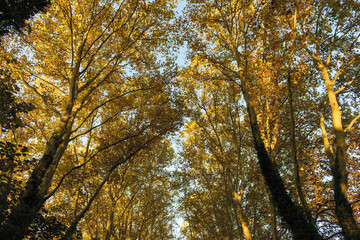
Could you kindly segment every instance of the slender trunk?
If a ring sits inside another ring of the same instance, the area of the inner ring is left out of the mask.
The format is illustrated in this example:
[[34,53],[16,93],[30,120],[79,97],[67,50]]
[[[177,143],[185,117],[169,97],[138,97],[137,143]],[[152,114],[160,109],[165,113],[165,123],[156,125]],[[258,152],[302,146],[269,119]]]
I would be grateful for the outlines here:
[[242,229],[246,240],[252,240],[250,232],[248,225],[248,220],[246,216],[243,211],[243,209],[241,203],[241,196],[240,196],[235,192],[234,191],[234,195],[236,206],[238,211],[239,217],[241,224]]
[[347,162],[347,153],[346,134],[343,128],[342,118],[336,95],[333,89],[333,84],[330,79],[328,74],[327,67],[323,65],[319,60],[318,62],[318,66],[322,74],[325,84],[331,109],[332,113],[332,123],[335,134],[335,151],[334,164],[331,164],[334,181],[335,212],[339,223],[343,231],[345,238],[350,240],[360,239],[360,228],[356,220],[350,203],[347,197],[347,181],[348,173],[346,168]]
[[110,171],[97,188],[95,192],[92,196],[87,204],[82,211],[78,214],[74,220],[66,230],[64,236],[60,239],[64,240],[69,239],[74,233],[79,222],[85,215],[90,208],[92,204],[95,200],[96,199],[105,183],[108,181],[109,176],[112,172],[112,170],[116,168],[119,165],[117,165],[110,170]]
[[111,187],[109,185],[109,189],[110,205],[110,210],[108,219],[105,232],[105,240],[110,240],[112,234],[114,221],[114,216],[116,204],[116,202],[112,195],[111,191]]
[[[243,239],[243,233],[241,224],[240,219],[241,218],[237,217],[235,218],[236,224],[236,226],[238,230],[238,239],[241,240]],[[234,211],[235,216],[239,216],[238,209],[237,211],[236,205]]]
[[289,98],[290,118],[290,129],[291,151],[291,157],[293,161],[294,165],[295,184],[298,195],[300,199],[300,201],[305,211],[308,221],[315,225],[315,222],[312,216],[311,211],[304,195],[302,188],[300,175],[299,164],[297,157],[296,137],[295,136],[295,121],[293,105],[293,96],[291,82],[291,71],[289,68],[287,82]]
[[233,240],[233,231],[234,227],[233,224],[233,220],[231,208],[232,204],[232,199],[231,186],[230,188],[231,183],[229,183],[230,179],[229,178],[229,168],[227,167],[223,167],[225,168],[224,170],[225,194],[225,210],[229,224],[228,225],[227,223],[225,228],[227,232],[228,237],[227,235],[228,240]]
[[95,200],[99,193],[102,187],[105,183],[107,181],[103,181],[100,185],[97,190],[93,195],[85,207],[80,213],[74,220],[67,229],[64,235],[61,239],[63,240],[70,239],[70,238],[74,233],[79,222],[84,216],[90,208],[94,200]]
[[61,240],[65,240],[70,238],[74,233],[79,222],[85,215],[90,208],[92,204],[95,200],[96,199],[105,183],[108,181],[110,176],[115,169],[119,166],[125,163],[138,153],[140,151],[149,143],[157,137],[154,137],[149,140],[144,144],[130,154],[126,157],[124,159],[120,160],[113,165],[108,171],[106,175],[100,184],[97,188],[95,192],[90,199],[87,204],[70,225],[66,230],[64,235],[62,236]]
[[110,240],[112,233],[113,229],[114,215],[115,211],[115,207],[116,206],[112,205],[110,211],[109,218],[107,223],[106,228],[105,240]]
[[292,56],[293,56],[296,46],[296,37],[297,33],[296,28],[297,22],[298,4],[296,0],[295,1],[294,17],[293,28],[293,34],[294,32],[293,38],[294,42],[289,53],[288,66],[288,71],[287,84],[289,97],[290,123],[290,129],[291,151],[291,157],[293,161],[294,165],[295,184],[298,196],[303,207],[308,221],[314,225],[316,224],[312,216],[310,208],[307,202],[304,194],[302,188],[299,167],[299,163],[297,157],[297,151],[295,131],[295,124],[296,126],[295,120],[293,102],[292,77],[291,69],[293,60]]
[[[121,237],[123,238],[120,238],[125,240],[127,236],[128,232],[127,234],[128,224],[128,215],[126,215],[124,221],[122,225],[123,225],[122,229],[122,233]],[[128,214],[130,214],[129,212]]]

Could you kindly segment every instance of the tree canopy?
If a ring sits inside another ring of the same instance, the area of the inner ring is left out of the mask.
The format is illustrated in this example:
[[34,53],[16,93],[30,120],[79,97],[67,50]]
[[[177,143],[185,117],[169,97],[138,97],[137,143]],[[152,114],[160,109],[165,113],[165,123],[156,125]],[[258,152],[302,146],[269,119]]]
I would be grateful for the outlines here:
[[[1,20],[0,120],[1,128],[0,151],[0,235],[2,239],[195,239],[293,239],[298,240],[333,239],[360,240],[360,88],[359,75],[360,53],[360,4],[357,0],[336,1],[314,0],[191,0],[179,2],[186,7],[177,13],[177,1],[156,0],[54,0],[50,1],[6,1],[0,10]],[[177,59],[186,54],[186,61],[180,63]]]

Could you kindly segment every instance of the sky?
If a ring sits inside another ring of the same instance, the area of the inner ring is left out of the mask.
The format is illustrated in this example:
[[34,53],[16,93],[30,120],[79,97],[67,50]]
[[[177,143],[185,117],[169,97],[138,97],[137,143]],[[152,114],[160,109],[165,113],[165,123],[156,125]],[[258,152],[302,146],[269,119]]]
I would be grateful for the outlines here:
[[[187,65],[186,64],[186,51],[187,47],[186,46],[186,42],[185,45],[180,47],[179,52],[180,53],[177,58],[177,63],[181,66]],[[182,12],[184,9],[187,3],[185,0],[180,0],[176,9],[175,8],[176,14],[176,16],[181,16]]]

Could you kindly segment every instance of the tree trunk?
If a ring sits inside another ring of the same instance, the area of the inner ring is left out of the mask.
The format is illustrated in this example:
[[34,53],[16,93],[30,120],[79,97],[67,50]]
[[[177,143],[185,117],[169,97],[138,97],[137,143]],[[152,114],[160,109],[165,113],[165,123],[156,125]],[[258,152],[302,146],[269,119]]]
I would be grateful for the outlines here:
[[342,228],[345,239],[354,240],[360,239],[360,228],[354,216],[352,208],[347,196],[347,181],[348,173],[346,168],[347,162],[347,153],[346,134],[343,127],[341,112],[336,97],[336,95],[333,89],[333,84],[328,75],[327,67],[319,60],[317,60],[318,66],[322,74],[325,84],[332,113],[332,123],[335,134],[335,157],[333,158],[334,162],[331,166],[334,179],[334,189],[335,207],[335,211],[339,224]]
[[240,196],[235,192],[234,191],[234,196],[236,205],[238,212],[241,225],[244,235],[246,240],[252,240],[250,232],[248,225],[248,221],[246,216],[243,211],[243,209],[241,203],[241,196]]
[[288,194],[278,171],[275,165],[268,155],[263,142],[260,136],[260,131],[257,122],[254,107],[248,104],[248,111],[250,119],[252,132],[253,132],[255,147],[262,173],[269,188],[272,197],[280,215],[289,226],[295,240],[311,240],[322,239],[314,225],[309,222],[298,205],[295,204]]
[[105,231],[105,240],[110,240],[111,238],[112,233],[113,229],[114,219],[114,215],[116,206],[116,202],[112,195],[110,186],[109,188],[110,204],[110,210]]
[[68,142],[64,141],[64,137],[67,133],[66,126],[68,125],[68,121],[63,121],[62,127],[52,135],[46,146],[45,152],[32,172],[26,184],[24,189],[15,205],[11,210],[10,214],[1,228],[0,233],[1,239],[7,240],[16,239],[16,240],[24,238],[27,229],[36,214],[41,208],[43,206],[45,194],[47,193],[47,189],[41,188],[41,185],[44,184],[44,177],[53,163],[60,160],[64,151],[63,148],[66,149]]
[[[301,208],[296,204],[293,201],[287,192],[277,168],[275,164],[271,159],[265,147],[258,124],[254,101],[251,95],[250,89],[248,85],[249,78],[247,74],[248,72],[248,65],[247,56],[245,56],[244,68],[241,67],[240,55],[235,48],[235,54],[239,69],[244,69],[243,73],[239,73],[242,77],[241,82],[241,87],[247,107],[247,111],[249,116],[252,133],[254,140],[255,149],[262,172],[262,174],[271,193],[272,198],[278,210],[279,214],[289,227],[295,240],[310,240],[323,239],[319,234],[315,226],[308,221]],[[246,38],[245,40],[245,52],[247,51]]]
[[300,176],[299,164],[297,156],[296,138],[295,133],[295,119],[293,105],[293,98],[291,82],[291,69],[289,69],[288,72],[287,87],[288,87],[290,115],[290,129],[291,151],[291,157],[293,161],[294,165],[295,184],[298,195],[300,199],[300,201],[305,211],[308,221],[312,223],[312,224],[316,224],[312,216],[310,208],[307,202],[304,194],[302,188]]

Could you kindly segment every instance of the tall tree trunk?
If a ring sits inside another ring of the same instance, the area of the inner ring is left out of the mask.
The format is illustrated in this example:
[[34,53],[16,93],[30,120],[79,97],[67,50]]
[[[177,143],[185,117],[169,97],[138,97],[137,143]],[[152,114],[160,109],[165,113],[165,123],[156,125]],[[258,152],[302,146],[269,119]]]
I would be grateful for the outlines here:
[[26,183],[25,187],[18,200],[15,204],[5,222],[1,227],[0,232],[1,239],[7,240],[16,239],[16,240],[24,238],[26,232],[36,213],[40,210],[43,205],[45,196],[50,185],[46,184],[43,188],[45,176],[54,163],[60,161],[61,158],[68,144],[68,136],[71,130],[72,122],[69,116],[66,119],[62,120],[60,127],[55,131],[49,140],[46,145],[45,153],[44,153],[35,167]]
[[335,155],[333,158],[334,162],[331,166],[332,172],[334,179],[335,212],[339,223],[344,233],[345,239],[354,240],[360,239],[360,228],[354,216],[352,208],[347,196],[347,181],[348,173],[346,168],[347,162],[347,153],[346,134],[343,127],[341,112],[336,97],[336,95],[333,89],[333,83],[330,79],[327,67],[318,59],[317,63],[322,75],[326,88],[332,113],[332,123],[335,134]]
[[248,111],[250,119],[252,131],[253,132],[255,147],[262,172],[270,191],[272,197],[280,215],[289,226],[295,240],[311,240],[322,239],[314,225],[310,223],[303,213],[300,207],[294,203],[288,194],[276,166],[270,158],[267,152],[260,136],[260,131],[257,122],[254,107],[248,104]]
[[[311,223],[308,220],[304,214],[302,209],[293,201],[287,192],[277,168],[275,164],[271,159],[267,151],[261,136],[261,132],[259,126],[255,109],[256,105],[252,96],[248,83],[250,80],[248,74],[248,57],[245,53],[244,61],[244,65],[241,64],[240,55],[237,49],[234,49],[237,62],[239,69],[244,69],[240,74],[241,78],[241,87],[247,107],[247,111],[249,116],[252,133],[254,140],[254,144],[261,170],[274,202],[282,219],[287,223],[295,240],[310,240],[323,239],[319,234],[316,227]],[[245,39],[244,51],[247,52],[247,40]]]

